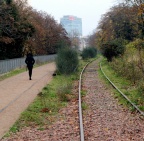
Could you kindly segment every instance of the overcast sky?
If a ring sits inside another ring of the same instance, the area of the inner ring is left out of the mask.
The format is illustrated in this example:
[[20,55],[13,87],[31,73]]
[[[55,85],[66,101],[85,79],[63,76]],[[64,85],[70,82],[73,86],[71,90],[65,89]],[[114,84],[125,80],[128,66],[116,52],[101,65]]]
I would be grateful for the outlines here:
[[85,36],[91,34],[96,27],[97,27],[98,23],[99,22],[102,15],[103,14],[104,14],[113,6],[117,4],[117,0],[28,0],[29,4],[35,9],[44,11],[54,17],[54,19],[60,22],[60,18],[61,18],[65,15],[71,15],[76,16],[80,18],[82,18],[82,24],[83,36]]

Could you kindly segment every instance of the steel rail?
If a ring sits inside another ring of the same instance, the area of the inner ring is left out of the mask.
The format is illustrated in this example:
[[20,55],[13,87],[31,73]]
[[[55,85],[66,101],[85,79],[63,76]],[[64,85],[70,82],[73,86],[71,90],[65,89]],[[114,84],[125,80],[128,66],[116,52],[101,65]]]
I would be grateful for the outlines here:
[[79,114],[80,128],[80,136],[81,140],[79,141],[84,141],[84,135],[83,122],[82,113],[81,100],[81,91],[82,81],[82,77],[83,73],[86,68],[91,62],[95,61],[96,60],[91,60],[93,61],[88,62],[84,67],[81,72],[79,82]]
[[134,103],[132,103],[130,99],[116,87],[116,86],[106,75],[103,70],[101,66],[101,62],[100,64],[100,68],[103,74],[110,83],[122,96],[135,108],[140,114],[144,116],[144,112],[139,109]]

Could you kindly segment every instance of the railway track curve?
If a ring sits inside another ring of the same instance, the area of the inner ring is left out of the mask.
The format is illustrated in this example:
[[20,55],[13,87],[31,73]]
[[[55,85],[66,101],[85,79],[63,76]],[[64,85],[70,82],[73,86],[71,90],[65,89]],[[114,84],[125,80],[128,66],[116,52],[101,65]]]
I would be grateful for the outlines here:
[[[98,65],[100,63],[96,60],[93,61],[89,62],[83,69],[80,76],[79,87],[79,106],[81,106],[81,95],[82,85],[83,77],[86,77],[86,85],[88,93],[89,93],[86,99],[90,99],[86,102],[89,104],[90,102],[90,106],[93,112],[91,114],[93,115],[87,115],[88,117],[92,116],[94,118],[88,119],[85,115],[83,118],[81,107],[79,107],[80,133],[81,141],[85,141],[86,140],[88,141],[92,139],[92,135],[94,136],[93,139],[96,140],[101,140],[101,141],[109,139],[113,140],[117,139],[121,139],[120,138],[120,135],[116,135],[114,136],[113,137],[112,132],[116,132],[113,130],[118,130],[118,132],[126,132],[122,130],[130,130],[131,126],[132,126],[132,135],[131,139],[138,140],[143,140],[144,138],[144,133],[140,133],[144,130],[144,126],[141,126],[137,127],[136,124],[133,125],[129,123],[129,127],[124,127],[123,122],[125,122],[125,117],[133,122],[136,120],[140,120],[141,121],[136,121],[143,123],[143,119],[142,121],[139,118],[139,114],[134,115],[129,111],[126,110],[122,107],[117,105],[116,99],[110,97],[112,96],[107,96],[107,92],[102,92],[100,92],[100,89],[107,89],[102,87],[104,86],[100,86],[100,88],[97,88],[98,83],[93,74],[96,74],[97,76],[99,75],[95,72],[98,71],[98,67],[100,67],[103,74],[103,72],[102,67]],[[122,136],[121,140],[125,139],[124,138],[128,139],[129,133],[126,133],[126,134]],[[94,90],[91,89],[94,89],[98,91],[98,96],[94,95]],[[132,104],[133,107],[140,112],[141,116],[144,113],[140,111]],[[99,131],[93,127],[94,125],[99,126],[98,127],[100,131]],[[103,130],[107,130],[104,132],[109,132],[109,136],[104,134]],[[95,109],[96,105],[102,107],[99,109],[100,108]],[[91,121],[93,122],[92,124],[92,131],[90,128]],[[117,123],[119,124],[119,128],[116,127]],[[84,75],[84,73],[88,73],[85,76]],[[119,88],[115,87],[114,88],[118,90],[118,89]],[[130,102],[127,98],[125,99],[129,102]],[[86,123],[89,123],[89,119],[90,121],[90,125]],[[87,83],[88,80],[91,84]],[[114,126],[113,128],[111,124],[115,125]],[[136,134],[136,130],[140,132],[139,133],[137,132]],[[109,120],[111,121],[111,119],[113,119],[111,123]],[[97,64],[97,69],[95,68],[96,66]],[[99,124],[95,123],[94,122],[99,122],[97,123]],[[100,134],[103,132],[103,135]],[[104,75],[107,79],[106,75]],[[96,85],[92,84],[96,83]],[[137,134],[139,134],[139,138],[138,136]],[[105,93],[106,93],[106,96],[105,97]],[[122,116],[124,117],[119,117]],[[105,123],[106,122],[107,122],[109,123]],[[104,125],[107,124],[109,125]]]

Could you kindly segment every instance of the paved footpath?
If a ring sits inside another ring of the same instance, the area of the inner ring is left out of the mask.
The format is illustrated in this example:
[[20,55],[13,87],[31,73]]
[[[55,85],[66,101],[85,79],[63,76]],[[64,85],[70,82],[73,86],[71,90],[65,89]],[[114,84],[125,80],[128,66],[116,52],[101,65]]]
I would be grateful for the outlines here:
[[27,108],[30,103],[34,100],[37,95],[42,89],[42,88],[52,80],[52,75],[55,70],[55,64],[53,63],[49,63],[46,65],[44,65],[33,69],[33,73],[32,80],[29,80],[28,73],[29,72],[25,72],[9,78],[2,81],[0,81],[0,140],[2,137],[9,129],[15,122],[19,117],[22,112]]

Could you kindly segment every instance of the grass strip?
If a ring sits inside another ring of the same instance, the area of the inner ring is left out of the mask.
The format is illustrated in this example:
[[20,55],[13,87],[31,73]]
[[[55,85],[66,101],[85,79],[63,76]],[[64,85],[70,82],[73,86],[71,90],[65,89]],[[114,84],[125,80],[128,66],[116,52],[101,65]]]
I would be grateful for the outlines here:
[[[125,94],[134,104],[138,106],[140,110],[144,111],[144,98],[143,94],[140,90],[139,87],[138,87],[132,83],[127,79],[119,75],[115,72],[107,61],[103,59],[101,64],[102,66],[102,68],[105,73],[110,80]],[[132,110],[134,110],[134,109],[116,90],[113,90],[114,94],[115,92],[115,97],[118,98],[119,102],[124,105],[128,107]],[[107,80],[104,77],[101,71],[99,69],[99,74],[102,79],[105,80],[106,83],[109,88],[111,87]]]

